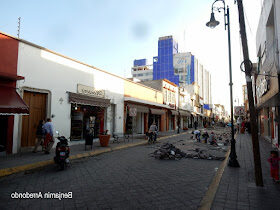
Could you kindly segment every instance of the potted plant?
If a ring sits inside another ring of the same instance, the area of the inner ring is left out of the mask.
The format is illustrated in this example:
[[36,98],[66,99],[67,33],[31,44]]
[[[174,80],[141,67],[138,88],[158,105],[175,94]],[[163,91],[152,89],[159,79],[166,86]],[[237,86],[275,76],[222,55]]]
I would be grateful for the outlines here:
[[104,130],[106,131],[100,133],[99,138],[100,144],[102,147],[106,147],[108,146],[111,135],[107,134],[108,132],[108,130]]

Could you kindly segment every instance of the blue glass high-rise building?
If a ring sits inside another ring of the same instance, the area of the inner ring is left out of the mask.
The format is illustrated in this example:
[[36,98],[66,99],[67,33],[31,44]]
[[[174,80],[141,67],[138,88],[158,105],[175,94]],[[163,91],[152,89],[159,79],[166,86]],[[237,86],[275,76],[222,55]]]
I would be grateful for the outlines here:
[[158,56],[154,57],[153,58],[153,78],[154,80],[163,79],[167,79],[172,82],[178,85],[179,85],[179,75],[174,75],[173,60],[173,54],[177,54],[178,52],[178,43],[174,40],[172,36],[167,36],[163,37],[160,37],[158,41]]

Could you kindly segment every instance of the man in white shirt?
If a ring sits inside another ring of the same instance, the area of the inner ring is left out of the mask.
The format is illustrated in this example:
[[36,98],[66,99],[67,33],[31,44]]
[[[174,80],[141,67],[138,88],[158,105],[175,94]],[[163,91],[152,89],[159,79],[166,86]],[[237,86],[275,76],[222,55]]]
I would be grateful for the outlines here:
[[49,118],[48,118],[46,123],[43,126],[43,128],[45,132],[46,137],[45,138],[45,143],[44,143],[46,147],[45,153],[48,154],[49,154],[52,147],[53,147],[54,141],[53,133],[54,129],[53,127],[52,120]]

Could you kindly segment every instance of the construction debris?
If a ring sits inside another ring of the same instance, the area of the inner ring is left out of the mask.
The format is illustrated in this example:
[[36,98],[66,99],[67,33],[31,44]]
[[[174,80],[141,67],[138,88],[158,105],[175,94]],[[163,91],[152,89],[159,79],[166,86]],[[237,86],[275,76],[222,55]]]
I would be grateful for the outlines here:
[[184,157],[186,157],[186,153],[181,151],[181,150],[177,148],[172,144],[168,143],[164,143],[160,148],[155,151],[154,150],[153,156],[157,159],[169,159],[171,160],[180,159]]
[[224,160],[225,158],[224,156],[222,157],[215,156],[207,153],[205,150],[201,150],[200,148],[196,148],[192,151],[190,153],[186,153],[177,148],[172,144],[168,143],[165,143],[158,149],[153,152],[152,155],[154,157],[157,159],[166,160],[177,160],[183,158],[203,159],[212,160]]

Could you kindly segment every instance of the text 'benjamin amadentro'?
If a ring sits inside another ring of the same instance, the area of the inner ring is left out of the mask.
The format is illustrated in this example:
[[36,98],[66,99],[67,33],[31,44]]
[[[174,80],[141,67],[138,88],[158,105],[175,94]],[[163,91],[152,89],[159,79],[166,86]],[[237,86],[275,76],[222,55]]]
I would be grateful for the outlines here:
[[72,192],[62,193],[64,192],[44,192],[46,193],[38,192],[15,192],[11,193],[11,198],[16,199],[60,199],[58,200],[65,199],[72,199]]

